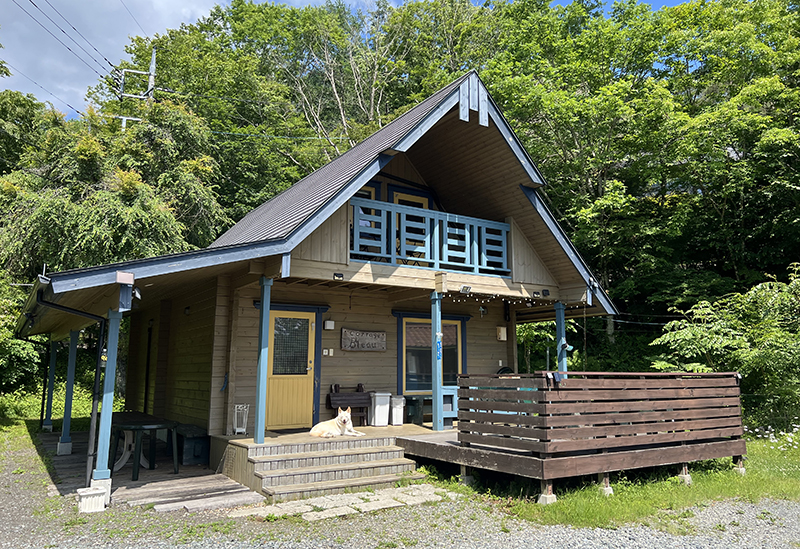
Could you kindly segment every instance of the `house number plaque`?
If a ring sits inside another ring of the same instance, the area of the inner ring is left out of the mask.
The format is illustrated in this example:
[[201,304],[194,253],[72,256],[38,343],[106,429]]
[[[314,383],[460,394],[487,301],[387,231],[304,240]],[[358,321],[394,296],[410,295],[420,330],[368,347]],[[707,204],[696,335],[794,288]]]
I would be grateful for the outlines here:
[[386,331],[377,332],[354,330],[342,328],[341,348],[345,351],[386,351]]

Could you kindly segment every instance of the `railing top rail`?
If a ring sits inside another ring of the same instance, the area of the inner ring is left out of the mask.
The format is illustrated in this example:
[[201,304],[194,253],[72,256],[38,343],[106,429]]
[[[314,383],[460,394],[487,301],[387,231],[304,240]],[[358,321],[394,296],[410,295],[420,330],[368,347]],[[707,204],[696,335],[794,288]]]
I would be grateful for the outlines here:
[[380,210],[389,210],[395,212],[445,220],[451,222],[476,224],[481,226],[503,230],[510,231],[510,224],[463,215],[425,209],[369,199],[359,198],[350,198],[350,205]]
[[[735,377],[741,375],[737,372],[722,372],[702,373],[680,372],[596,372],[571,371],[565,372],[569,378],[596,378],[600,377],[611,378],[702,378],[727,377]],[[467,379],[502,379],[517,378],[524,379],[526,378],[537,379],[545,378],[557,372],[549,371],[538,371],[528,374],[517,373],[501,374],[459,374],[457,377]]]

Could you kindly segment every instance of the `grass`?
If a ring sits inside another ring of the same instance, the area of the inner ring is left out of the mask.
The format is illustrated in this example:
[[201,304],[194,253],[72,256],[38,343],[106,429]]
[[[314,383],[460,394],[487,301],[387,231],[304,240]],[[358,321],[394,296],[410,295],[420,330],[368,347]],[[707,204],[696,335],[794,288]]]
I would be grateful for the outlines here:
[[[445,488],[488,502],[492,508],[504,512],[513,517],[549,525],[561,524],[582,527],[615,528],[624,524],[636,523],[645,524],[675,533],[690,533],[688,518],[693,517],[692,507],[708,505],[712,501],[734,499],[755,503],[764,498],[800,501],[800,450],[780,443],[780,438],[748,440],[748,458],[745,463],[746,476],[735,472],[730,458],[689,464],[693,485],[687,487],[677,477],[677,467],[661,467],[650,470],[622,472],[612,475],[613,496],[601,496],[597,484],[588,479],[555,482],[557,502],[550,505],[537,505],[538,481],[529,481],[512,476],[483,473],[474,487],[467,487],[458,483],[457,477],[445,478],[430,467],[425,470],[431,481]],[[774,518],[765,514],[759,517],[766,521]]]

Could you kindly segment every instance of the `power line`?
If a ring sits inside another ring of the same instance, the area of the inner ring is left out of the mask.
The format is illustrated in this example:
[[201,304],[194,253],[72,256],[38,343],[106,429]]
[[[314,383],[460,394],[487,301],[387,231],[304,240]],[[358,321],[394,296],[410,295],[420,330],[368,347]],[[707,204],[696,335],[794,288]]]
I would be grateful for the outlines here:
[[46,27],[30,13],[21,6],[16,0],[11,1],[16,5],[56,40],[91,70],[100,77],[104,77],[99,72],[90,65],[81,57],[77,54]]
[[52,92],[48,90],[16,68],[6,61],[6,65],[19,74],[24,77],[44,91],[53,97],[65,104],[69,108],[85,117],[85,113],[77,109],[64,100],[59,97]]
[[215,134],[249,137],[260,137],[276,139],[303,140],[346,140],[346,137],[322,137],[300,136],[286,136],[263,134],[244,133],[232,132],[210,131],[210,133]]
[[49,0],[45,0],[46,3],[76,32],[85,42],[113,68],[116,69],[116,68],[96,47],[79,31],[64,16],[51,4]]
[[125,4],[123,0],[120,0],[120,2],[131,17],[136,23],[139,27],[142,32],[145,36],[149,36],[148,35],[139,23],[138,21],[132,13]]
[[57,23],[37,5],[35,3],[33,0],[28,1],[41,13],[54,25],[68,38],[88,56],[103,70],[109,71],[105,67],[84,48],[79,44]]

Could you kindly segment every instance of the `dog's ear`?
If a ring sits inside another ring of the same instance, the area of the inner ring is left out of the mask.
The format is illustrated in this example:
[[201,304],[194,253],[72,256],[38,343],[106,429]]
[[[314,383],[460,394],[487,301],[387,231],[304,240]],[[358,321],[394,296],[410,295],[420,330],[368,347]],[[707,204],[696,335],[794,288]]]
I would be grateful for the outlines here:
[[351,409],[349,406],[346,411],[349,415],[351,413]]
[[338,409],[338,414],[341,414],[343,411],[340,406]]

